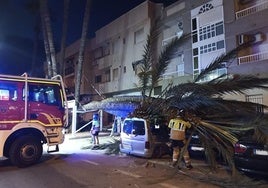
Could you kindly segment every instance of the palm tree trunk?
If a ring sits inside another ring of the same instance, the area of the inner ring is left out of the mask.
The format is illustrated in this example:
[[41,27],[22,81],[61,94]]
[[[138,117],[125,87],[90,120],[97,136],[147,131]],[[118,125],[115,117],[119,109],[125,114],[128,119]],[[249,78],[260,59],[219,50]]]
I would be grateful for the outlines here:
[[46,57],[47,66],[46,77],[51,78],[52,76],[52,71],[51,62],[50,51],[49,46],[47,33],[45,25],[45,18],[44,20],[45,16],[44,10],[45,9],[41,8],[41,1],[43,0],[40,0],[40,4],[39,2],[40,8],[40,12],[42,27],[44,42],[44,46]]
[[60,67],[59,73],[63,76],[64,76],[64,69],[65,69],[64,65],[65,49],[66,39],[67,35],[68,21],[69,4],[70,0],[64,0],[64,13],[63,18],[64,16],[63,25],[62,31],[61,46],[61,50],[60,57],[59,61]]
[[42,14],[42,19],[44,19],[44,26],[46,30],[48,42],[51,62],[52,72],[52,76],[58,75],[57,74],[57,67],[55,55],[55,50],[54,45],[53,36],[51,28],[50,16],[49,16],[47,4],[49,2],[46,0],[40,0],[40,7]]
[[81,84],[82,72],[82,68],[84,57],[85,46],[87,37],[88,26],[90,14],[91,0],[87,0],[86,6],[85,9],[83,24],[82,33],[80,44],[79,54],[78,59],[77,71],[75,85],[75,100],[77,104],[79,101],[80,92]]

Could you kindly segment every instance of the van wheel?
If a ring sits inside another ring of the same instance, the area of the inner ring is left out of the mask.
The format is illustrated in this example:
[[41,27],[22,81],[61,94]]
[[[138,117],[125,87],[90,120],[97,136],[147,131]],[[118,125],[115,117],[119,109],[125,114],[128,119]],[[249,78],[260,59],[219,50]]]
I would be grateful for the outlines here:
[[39,161],[43,152],[43,148],[40,140],[30,136],[20,136],[22,137],[18,137],[12,144],[9,153],[10,160],[12,164],[20,168],[29,166],[36,163],[38,161]]

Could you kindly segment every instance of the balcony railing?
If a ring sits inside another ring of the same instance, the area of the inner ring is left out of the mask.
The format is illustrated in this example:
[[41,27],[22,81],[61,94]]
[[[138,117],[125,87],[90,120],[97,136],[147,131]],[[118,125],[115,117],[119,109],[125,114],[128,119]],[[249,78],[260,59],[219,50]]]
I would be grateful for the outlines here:
[[236,19],[240,19],[238,18],[244,17],[251,14],[264,10],[264,9],[268,9],[268,1],[262,1],[262,2],[258,4],[253,6],[240,11],[236,12]]
[[268,59],[268,51],[266,52],[264,52],[250,55],[241,57],[238,58],[238,64],[241,64],[246,63],[259,61],[266,60]]

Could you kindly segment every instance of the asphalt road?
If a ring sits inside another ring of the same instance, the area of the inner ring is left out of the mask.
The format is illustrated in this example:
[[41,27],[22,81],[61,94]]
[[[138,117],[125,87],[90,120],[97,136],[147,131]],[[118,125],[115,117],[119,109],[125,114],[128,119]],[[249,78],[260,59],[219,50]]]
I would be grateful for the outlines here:
[[108,155],[104,146],[108,144],[113,144],[118,138],[117,136],[115,140],[104,133],[100,135],[100,147],[93,149],[88,132],[75,135],[67,135],[64,144],[60,145],[60,152],[48,154],[45,150],[41,161],[37,164],[27,168],[18,168],[13,166],[6,160],[0,162],[0,188],[63,188],[125,188],[183,188],[194,187],[198,188],[231,187],[267,187],[268,184],[257,181],[257,182],[252,181],[244,177],[239,179],[233,180],[224,167],[220,166],[216,172],[212,172],[204,162],[199,160],[193,160],[194,169],[190,170],[183,169],[179,171],[168,166],[171,157],[167,156],[162,159],[147,159],[125,155],[120,153]]

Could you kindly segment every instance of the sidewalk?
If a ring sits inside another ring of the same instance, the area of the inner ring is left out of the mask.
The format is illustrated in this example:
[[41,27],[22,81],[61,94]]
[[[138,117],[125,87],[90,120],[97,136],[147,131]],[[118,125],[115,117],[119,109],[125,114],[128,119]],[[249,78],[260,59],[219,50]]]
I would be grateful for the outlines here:
[[[65,152],[72,152],[76,151],[83,152],[88,152],[88,150],[98,150],[101,152],[105,152],[105,149],[107,149],[108,145],[112,145],[117,142],[117,146],[120,139],[120,135],[119,134],[116,136],[110,136],[110,131],[101,131],[99,134],[99,147],[94,147],[93,143],[92,142],[92,137],[89,131],[84,131],[86,132],[79,132],[74,134],[70,133],[66,133],[64,142],[60,145],[60,151]],[[119,152],[119,149],[117,149],[117,152]],[[116,147],[114,146],[109,146],[112,147]]]
[[[89,131],[84,131],[86,132],[82,132],[74,133],[75,134],[69,133],[65,134],[65,140],[76,140],[77,142],[81,140],[82,139],[91,139],[92,137]],[[111,132],[109,131],[102,131],[100,132],[99,133],[100,144],[103,144],[112,139],[120,140],[118,139],[120,139],[120,135],[118,132],[117,135],[111,136],[110,135]]]

